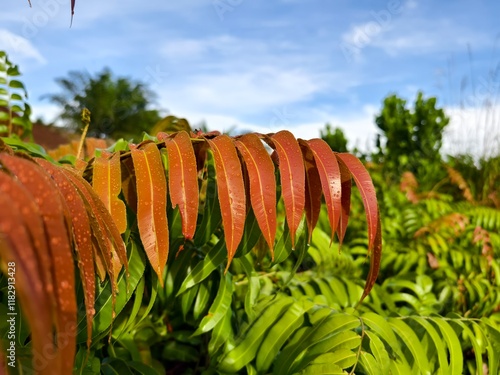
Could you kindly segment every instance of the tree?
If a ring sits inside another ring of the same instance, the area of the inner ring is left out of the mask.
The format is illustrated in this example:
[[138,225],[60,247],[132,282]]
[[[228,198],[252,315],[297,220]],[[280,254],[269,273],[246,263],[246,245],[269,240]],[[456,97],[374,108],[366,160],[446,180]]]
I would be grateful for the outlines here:
[[436,108],[436,97],[425,99],[422,92],[418,92],[413,109],[408,109],[406,100],[400,98],[395,95],[391,95],[384,100],[381,112],[374,121],[383,134],[377,135],[377,143],[378,153],[374,159],[384,163],[384,170],[394,172],[395,176],[399,177],[403,171],[408,170],[418,175],[426,172],[426,168],[440,164],[441,160],[440,150],[442,145],[443,132],[449,121],[442,108]]
[[320,130],[320,137],[329,145],[332,150],[339,152],[348,152],[347,144],[348,142],[341,128],[337,127],[332,131],[331,124],[327,123],[324,130]]
[[67,78],[59,78],[55,81],[64,89],[61,94],[51,94],[46,96],[53,102],[60,105],[63,109],[60,117],[64,120],[66,126],[74,130],[79,130],[81,126],[80,116],[83,108],[87,108],[91,111],[92,117],[88,135],[100,138],[110,137],[115,139],[122,138],[139,140],[143,132],[148,132],[160,119],[158,111],[149,109],[150,104],[155,98],[154,93],[147,88],[145,84],[121,77],[115,78],[107,68],[93,77],[84,72],[71,71]]

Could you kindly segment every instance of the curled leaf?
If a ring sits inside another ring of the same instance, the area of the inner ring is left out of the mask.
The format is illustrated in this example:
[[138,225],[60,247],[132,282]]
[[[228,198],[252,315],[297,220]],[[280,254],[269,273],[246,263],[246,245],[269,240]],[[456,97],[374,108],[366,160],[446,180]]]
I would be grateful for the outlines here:
[[368,235],[369,243],[368,250],[371,255],[370,270],[366,282],[363,294],[358,305],[367,296],[375,283],[380,269],[380,263],[382,250],[381,227],[381,223],[375,189],[369,173],[359,159],[353,155],[346,153],[338,153],[337,156],[344,164],[351,174],[361,195],[365,209],[368,226]]

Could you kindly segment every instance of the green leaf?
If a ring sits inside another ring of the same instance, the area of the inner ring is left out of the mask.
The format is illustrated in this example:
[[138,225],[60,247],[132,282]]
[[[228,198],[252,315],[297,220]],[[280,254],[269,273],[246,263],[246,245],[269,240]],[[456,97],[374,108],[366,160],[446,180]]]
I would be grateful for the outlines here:
[[389,318],[389,322],[398,335],[401,337],[402,341],[407,347],[410,351],[413,356],[415,363],[418,367],[420,374],[429,375],[431,374],[429,363],[426,356],[425,351],[422,346],[418,337],[412,329],[405,323],[403,321],[396,318]]
[[269,333],[269,329],[281,316],[289,307],[293,302],[292,298],[281,294],[276,296],[274,300],[267,306],[259,316],[249,327],[245,334],[235,347],[225,354],[219,364],[219,369],[224,372],[229,372],[233,373],[239,371],[253,359],[254,359],[260,345],[264,339]]
[[8,86],[12,88],[19,88],[25,90],[25,86],[24,85],[21,81],[17,80],[10,80]]
[[[116,297],[115,311],[117,316],[119,314],[131,297],[140,281],[144,273],[146,266],[145,258],[143,252],[138,250],[136,242],[130,241],[127,247],[129,252],[129,271],[130,275],[128,279],[128,289],[127,286],[127,279],[123,271],[118,278],[118,288],[119,292]],[[97,286],[93,332],[93,341],[109,328],[113,319],[112,297],[109,279],[104,284]],[[77,333],[77,342],[82,343],[86,342],[86,321],[85,316],[80,316],[78,320]]]
[[233,260],[236,265],[240,265],[244,271],[246,275],[248,283],[247,290],[245,297],[244,308],[248,318],[251,322],[255,318],[255,314],[254,307],[256,304],[260,289],[260,281],[258,275],[253,267],[251,255],[247,255]]
[[204,317],[196,331],[192,334],[195,336],[205,333],[213,329],[216,324],[223,318],[226,312],[230,307],[232,299],[233,285],[232,276],[230,272],[227,272],[225,276],[221,273],[221,278],[217,295],[211,307],[210,307],[208,315]]
[[212,332],[210,341],[208,346],[208,350],[211,357],[214,357],[216,353],[224,344],[233,346],[234,334],[233,329],[231,323],[232,309],[228,309],[222,318],[215,326]]
[[444,319],[440,319],[440,317],[436,317],[429,321],[438,326],[446,342],[448,348],[450,361],[450,369],[452,375],[458,375],[463,373],[463,354],[460,342],[454,330]]
[[208,279],[207,282],[203,282],[199,284],[198,292],[196,296],[195,302],[193,308],[193,316],[196,321],[200,318],[201,314],[205,313],[206,309],[208,308],[208,304],[210,300],[212,284],[210,279]]
[[11,77],[16,76],[20,76],[21,74],[17,65],[11,65],[7,70],[7,75]]
[[[329,309],[321,309],[310,317],[310,321],[313,326],[311,329],[306,330],[300,339],[293,343],[289,343],[281,352],[277,358],[274,369],[274,374],[280,374],[287,375],[295,372],[294,369],[304,364],[300,364],[301,353],[310,347],[323,339],[331,336],[338,332],[351,330],[359,326],[361,321],[356,317],[351,315],[340,313],[334,313]],[[299,362],[296,364],[293,362]]]
[[207,176],[206,199],[202,219],[195,232],[194,243],[196,247],[200,247],[207,243],[211,239],[212,235],[222,222],[222,217],[220,209],[217,188],[214,156],[209,152],[207,156],[206,166],[207,170]]
[[210,250],[207,254],[204,259],[195,266],[192,271],[185,279],[177,293],[177,297],[183,293],[188,289],[199,283],[209,276],[217,267],[223,263],[226,258],[226,248],[224,239],[222,237]]
[[365,331],[365,335],[370,339],[370,350],[374,357],[380,369],[381,374],[389,373],[390,360],[389,355],[383,343],[376,334],[369,331]]
[[430,337],[434,345],[434,348],[437,353],[438,357],[438,374],[447,374],[449,370],[448,368],[447,353],[442,339],[432,324],[428,322],[425,318],[417,317],[412,317],[412,319],[422,326]]
[[283,315],[272,327],[260,346],[256,359],[256,367],[259,372],[265,372],[270,368],[275,358],[283,345],[296,330],[301,327],[304,321],[304,314],[314,305],[311,301],[305,298],[300,301],[294,302]]
[[364,371],[367,375],[377,375],[387,373],[389,373],[382,370],[379,363],[376,360],[372,354],[362,351],[360,355],[360,362],[359,362]]
[[40,145],[33,143],[25,142],[15,138],[11,137],[0,137],[3,142],[16,150],[24,150],[28,151],[32,155],[41,157],[50,161],[53,161],[53,159],[47,155],[46,151]]

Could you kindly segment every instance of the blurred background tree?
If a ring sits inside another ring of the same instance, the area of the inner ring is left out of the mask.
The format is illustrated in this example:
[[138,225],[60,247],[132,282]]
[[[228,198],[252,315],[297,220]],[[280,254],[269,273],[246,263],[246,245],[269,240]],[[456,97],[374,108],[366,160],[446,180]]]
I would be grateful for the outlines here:
[[381,112],[375,119],[375,123],[382,133],[377,136],[376,145],[378,151],[373,156],[374,161],[384,163],[384,171],[397,178],[405,171],[409,171],[415,174],[417,178],[440,172],[439,167],[443,161],[440,151],[442,145],[443,133],[449,121],[442,108],[436,108],[436,97],[425,99],[423,93],[419,92],[412,109],[408,108],[406,100],[394,95],[385,98]]
[[154,125],[160,120],[160,112],[149,108],[157,96],[142,82],[134,81],[124,77],[114,77],[110,69],[106,68],[101,72],[92,77],[88,72],[70,71],[67,77],[55,79],[62,89],[62,93],[45,95],[49,100],[61,106],[62,110],[60,117],[64,122],[65,126],[75,131],[80,130],[81,124],[80,116],[83,108],[88,108],[91,112],[91,122],[88,135],[93,137],[102,138],[109,137],[115,139],[122,138],[140,140],[143,132],[149,132]]
[[332,150],[339,152],[349,152],[347,146],[348,141],[344,133],[341,128],[337,127],[334,130],[328,122],[325,126],[325,129],[320,130],[320,137],[329,145]]

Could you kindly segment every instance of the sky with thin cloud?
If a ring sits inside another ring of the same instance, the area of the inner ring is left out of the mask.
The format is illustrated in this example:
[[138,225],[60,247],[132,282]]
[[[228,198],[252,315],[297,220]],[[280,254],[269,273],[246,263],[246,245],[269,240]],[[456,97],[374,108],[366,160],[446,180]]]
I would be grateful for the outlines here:
[[10,2],[0,14],[0,46],[21,69],[36,116],[52,122],[59,110],[42,95],[60,92],[54,78],[66,76],[70,70],[85,71],[94,74],[108,66],[116,75],[146,82],[158,95],[155,106],[166,113],[187,118],[194,126],[204,120],[210,129],[271,132],[286,128],[303,138],[315,138],[327,122],[343,128],[352,146],[365,150],[373,149],[377,130],[373,120],[386,96],[394,93],[413,103],[419,89],[427,96],[437,96],[438,102],[453,119],[447,131],[446,151],[457,153],[467,151],[486,154],[500,151],[500,105],[498,98],[500,87],[500,29],[498,22],[500,4],[496,1],[471,1],[389,0],[385,1],[273,0],[151,0],[147,1],[127,0],[115,1],[77,0],[75,14],[71,28],[69,0],[33,0],[31,9],[27,1]]

